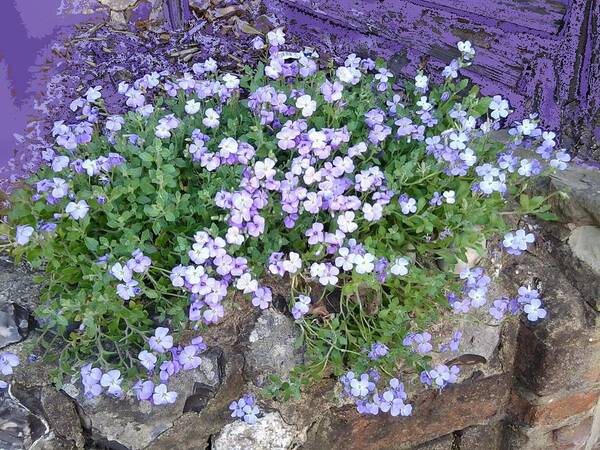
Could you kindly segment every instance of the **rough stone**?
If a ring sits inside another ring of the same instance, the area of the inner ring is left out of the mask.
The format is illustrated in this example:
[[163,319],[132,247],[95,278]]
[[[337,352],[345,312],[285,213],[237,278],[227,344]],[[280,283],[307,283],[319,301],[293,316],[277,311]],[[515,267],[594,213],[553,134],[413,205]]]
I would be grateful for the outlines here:
[[539,290],[549,317],[533,324],[523,318],[518,337],[518,349],[515,361],[515,373],[520,383],[537,395],[543,396],[566,390],[579,391],[594,386],[600,379],[600,315],[587,304],[577,289],[573,287],[565,277],[562,269],[547,252],[537,248],[538,253],[522,255],[515,262],[507,264],[503,269],[503,276],[513,284],[513,292],[520,285],[530,286]]
[[98,2],[107,7],[113,11],[117,11],[122,12],[134,7],[140,0],[97,0]]
[[600,228],[593,226],[581,226],[572,231],[568,241],[574,255],[590,266],[590,267],[596,274],[600,275]]
[[189,397],[198,394],[194,389],[198,386],[210,387],[216,389],[221,382],[219,366],[219,351],[209,350],[201,355],[202,361],[200,367],[192,371],[182,371],[169,380],[169,389],[179,392],[175,404],[155,406],[148,401],[139,401],[131,395],[118,400],[104,396],[93,399],[89,399],[79,392],[76,399],[85,421],[89,423],[88,428],[93,440],[100,442],[105,441],[117,443],[129,449],[142,449],[146,447],[161,434],[173,426],[182,415]]
[[583,298],[591,307],[600,312],[600,274],[592,269],[592,267],[574,254],[568,242],[572,231],[560,224],[545,224],[541,234],[548,247],[548,250],[560,268],[562,273],[574,287],[576,287]]
[[455,442],[457,436],[454,434],[449,434],[433,440],[419,445],[415,447],[410,447],[410,450],[453,450]]
[[553,441],[555,444],[557,449],[564,449],[583,448],[587,442],[591,432],[593,419],[591,416],[575,424],[563,427],[553,431]]
[[490,425],[486,425],[469,427],[456,433],[456,448],[463,450],[493,450],[503,448],[503,444],[504,422],[497,422]]
[[296,437],[296,432],[294,428],[286,424],[278,413],[271,412],[264,415],[256,424],[250,425],[241,420],[237,420],[225,426],[221,432],[215,439],[211,447],[212,450],[286,450],[290,448]]
[[7,303],[5,304],[0,304],[0,349],[1,349],[11,344],[16,343],[27,337],[29,330],[29,314],[25,309],[14,303]]
[[571,165],[565,170],[552,175],[550,181],[552,190],[560,190],[565,192],[569,195],[569,199],[563,199],[555,198],[554,202],[555,210],[560,213],[565,220],[580,225],[600,225],[600,173],[597,169],[587,168],[575,165]]
[[258,386],[262,386],[267,381],[270,374],[275,374],[285,377],[295,366],[303,361],[302,350],[295,348],[294,344],[300,332],[290,317],[272,309],[268,309],[262,312],[248,338],[248,351],[245,356],[246,360],[245,374]]
[[28,448],[46,432],[46,425],[41,419],[37,417],[25,408],[6,392],[0,392],[0,448],[4,450],[20,450],[24,448]]
[[31,312],[36,307],[40,289],[39,285],[36,285],[33,280],[33,273],[23,266],[16,266],[8,260],[0,257],[0,305],[9,303],[13,303]]

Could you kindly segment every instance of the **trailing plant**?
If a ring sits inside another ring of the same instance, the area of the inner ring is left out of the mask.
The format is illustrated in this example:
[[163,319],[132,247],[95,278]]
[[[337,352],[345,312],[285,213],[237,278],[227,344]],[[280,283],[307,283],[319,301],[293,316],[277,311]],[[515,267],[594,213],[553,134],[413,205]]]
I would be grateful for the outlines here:
[[[504,246],[513,253],[525,251],[534,238],[524,230],[511,232],[504,219],[508,213],[552,219],[544,198],[526,195],[532,178],[566,167],[569,156],[556,146],[554,133],[541,131],[535,116],[514,124],[507,134],[500,131],[510,112],[506,99],[482,96],[478,88],[457,74],[475,58],[470,42],[459,42],[460,57],[444,68],[444,83],[434,84],[421,72],[412,80],[399,80],[381,62],[350,55],[343,65],[320,66],[313,52],[281,52],[285,40],[281,29],[268,34],[268,58],[240,74],[222,73],[212,58],[174,79],[166,73],[151,73],[133,83],[118,85],[130,112],[114,116],[104,108],[101,86],[92,87],[72,104],[84,118],[76,124],[54,123],[55,146],[42,154],[47,164],[12,196],[7,222],[3,226],[12,255],[44,270],[44,290],[36,316],[44,329],[41,344],[51,349],[60,364],[54,381],[79,369],[87,395],[122,394],[127,383],[133,383],[138,397],[160,404],[174,402],[177,395],[166,388],[172,374],[197,367],[205,345],[200,337],[185,346],[177,345],[184,330],[216,326],[237,300],[227,294],[239,290],[258,309],[269,309],[274,298],[265,276],[279,277],[289,288],[289,311],[302,331],[298,344],[306,350],[306,363],[296,368],[288,379],[273,378],[268,393],[285,397],[298,395],[302,386],[333,372],[366,412],[374,411],[365,399],[375,391],[371,381],[345,373],[349,367],[365,374],[376,369],[393,378],[385,409],[409,415],[403,388],[394,380],[400,369],[418,369],[423,382],[441,387],[456,379],[456,368],[429,367],[430,335],[419,332],[448,309],[460,312],[491,307],[491,320],[525,309],[531,321],[544,315],[537,295],[519,292],[519,299],[487,301],[488,277],[478,269],[465,269],[458,278],[453,269],[470,249],[481,249],[481,240],[505,232]],[[253,46],[266,46],[259,37]]]

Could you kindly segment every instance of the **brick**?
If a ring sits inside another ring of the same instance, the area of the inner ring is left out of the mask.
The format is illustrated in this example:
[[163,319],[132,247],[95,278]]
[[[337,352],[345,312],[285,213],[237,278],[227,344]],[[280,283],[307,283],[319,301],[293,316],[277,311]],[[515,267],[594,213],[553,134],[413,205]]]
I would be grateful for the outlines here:
[[413,447],[470,426],[487,424],[503,413],[507,402],[511,379],[508,373],[475,380],[469,380],[450,387],[440,393],[433,390],[427,390],[411,399],[413,403],[413,415],[409,417],[392,417],[388,415],[372,416],[359,415],[353,406],[333,409],[325,415],[325,418],[312,429],[302,449],[307,450],[337,449],[350,450],[395,450]]
[[596,405],[600,395],[600,391],[581,392],[570,394],[560,398],[547,401],[546,403],[536,404],[530,399],[525,398],[524,394],[513,390],[509,404],[508,410],[509,414],[514,421],[533,427],[537,426],[546,427],[558,426],[563,424],[572,418],[584,415],[590,413]]
[[593,422],[593,417],[588,417],[575,424],[566,426],[553,431],[553,441],[556,446],[557,450],[570,449],[579,449],[584,448],[589,436],[590,436]]

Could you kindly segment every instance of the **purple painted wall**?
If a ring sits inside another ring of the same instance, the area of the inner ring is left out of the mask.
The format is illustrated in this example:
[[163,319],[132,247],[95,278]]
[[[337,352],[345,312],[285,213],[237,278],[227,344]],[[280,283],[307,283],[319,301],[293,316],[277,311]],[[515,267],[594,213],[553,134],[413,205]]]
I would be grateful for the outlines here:
[[395,70],[412,77],[419,67],[425,67],[432,73],[437,72],[457,54],[453,46],[458,40],[470,39],[479,50],[475,64],[467,74],[482,87],[485,94],[501,94],[509,98],[518,118],[532,112],[539,112],[547,126],[557,129],[562,125],[567,128],[576,124],[579,131],[572,129],[575,140],[583,136],[580,125],[592,129],[594,120],[599,126],[600,94],[600,33],[599,28],[600,0],[266,0],[267,6],[285,25],[290,34],[297,34],[303,43],[329,49],[336,53],[356,52],[390,57]]

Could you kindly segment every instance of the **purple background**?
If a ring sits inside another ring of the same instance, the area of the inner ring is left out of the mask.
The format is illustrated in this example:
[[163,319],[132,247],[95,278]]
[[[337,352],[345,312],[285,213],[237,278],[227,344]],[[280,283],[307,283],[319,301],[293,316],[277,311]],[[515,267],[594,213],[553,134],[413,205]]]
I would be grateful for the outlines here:
[[44,61],[44,53],[49,50],[53,40],[62,32],[73,30],[71,26],[88,17],[70,13],[63,7],[70,2],[59,0],[3,0],[0,18],[0,165],[4,164],[13,154],[16,143],[14,134],[22,134],[33,108],[35,99],[43,87],[44,73],[40,72],[39,67]]

